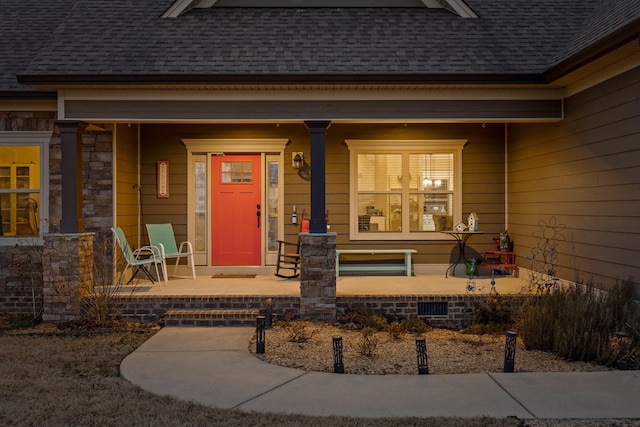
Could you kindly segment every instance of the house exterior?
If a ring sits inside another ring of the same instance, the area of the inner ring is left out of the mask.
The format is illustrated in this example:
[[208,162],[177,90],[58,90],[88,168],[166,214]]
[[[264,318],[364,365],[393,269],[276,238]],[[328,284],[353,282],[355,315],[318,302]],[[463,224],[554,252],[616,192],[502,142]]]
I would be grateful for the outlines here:
[[324,235],[341,248],[414,248],[415,274],[442,274],[456,255],[454,241],[444,232],[473,213],[482,218],[481,233],[468,242],[467,256],[491,250],[500,232],[508,229],[520,268],[530,268],[542,225],[557,235],[557,275],[562,279],[608,287],[621,280],[630,281],[639,292],[640,132],[640,7],[637,0],[597,1],[451,0],[342,2],[221,0],[59,1],[51,5],[29,0],[8,0],[0,25],[5,40],[0,57],[0,193],[2,200],[2,235],[0,241],[0,312],[19,314],[27,310],[34,295],[24,283],[23,246],[42,246],[47,257],[47,236],[93,236],[70,253],[86,253],[87,246],[110,235],[110,226],[122,226],[132,244],[145,244],[144,223],[173,223],[178,239],[193,241],[199,267],[275,265],[278,238],[295,239],[300,229],[292,214],[309,216],[311,235]]

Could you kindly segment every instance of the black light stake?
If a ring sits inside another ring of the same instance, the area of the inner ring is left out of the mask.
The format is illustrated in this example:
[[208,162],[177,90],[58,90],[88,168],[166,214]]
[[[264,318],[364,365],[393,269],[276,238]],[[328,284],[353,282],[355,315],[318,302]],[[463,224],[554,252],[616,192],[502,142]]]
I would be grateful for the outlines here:
[[256,354],[265,354],[265,340],[266,316],[258,316],[256,319]]
[[266,301],[266,310],[265,308],[266,316],[266,322],[265,326],[266,328],[270,328],[272,327],[273,319],[272,320],[273,314],[273,300],[269,297]]
[[334,373],[344,373],[343,354],[343,345],[341,336],[333,336],[333,342],[334,364]]
[[505,352],[504,361],[504,372],[514,372],[515,364],[516,342],[517,334],[509,330],[506,334]]
[[428,364],[428,360],[426,348],[426,341],[424,337],[417,337],[416,340],[417,362],[418,364],[418,375],[424,375],[429,374]]
[[617,341],[619,349],[617,360],[617,366],[618,370],[629,370],[627,357],[629,352],[629,347],[630,345],[627,336],[626,332],[622,331],[618,331],[616,334]]

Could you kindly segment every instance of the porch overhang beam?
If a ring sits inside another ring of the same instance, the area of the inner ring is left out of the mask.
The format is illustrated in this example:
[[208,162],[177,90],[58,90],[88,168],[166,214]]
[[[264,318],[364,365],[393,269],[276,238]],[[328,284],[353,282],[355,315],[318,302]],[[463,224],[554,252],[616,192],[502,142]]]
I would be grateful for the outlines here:
[[355,121],[389,121],[448,122],[473,121],[477,122],[553,121],[563,119],[563,105],[561,99],[460,99],[398,100],[380,99],[373,102],[367,99],[357,100],[154,100],[97,100],[71,99],[64,101],[64,118],[71,120],[109,121],[114,120],[159,121],[279,121],[290,120],[295,121],[332,120]]

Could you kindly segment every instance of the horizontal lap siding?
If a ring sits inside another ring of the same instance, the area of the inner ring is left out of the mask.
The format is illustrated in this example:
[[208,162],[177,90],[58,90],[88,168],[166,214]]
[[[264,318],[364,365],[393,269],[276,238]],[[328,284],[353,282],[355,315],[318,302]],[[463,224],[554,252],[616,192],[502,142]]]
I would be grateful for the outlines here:
[[569,98],[565,102],[565,121],[548,124],[522,124],[510,125],[508,130],[509,206],[509,229],[511,237],[516,241],[516,253],[521,260],[531,256],[531,249],[538,244],[538,239],[532,235],[539,229],[538,221],[549,222],[553,216],[557,223],[567,225],[562,234],[565,240],[560,242],[557,247],[560,253],[558,275],[564,279],[589,282],[610,286],[618,279],[637,282],[640,275],[640,170],[640,67]]
[[465,139],[469,141],[463,151],[463,194],[462,221],[466,223],[468,215],[472,212],[476,212],[480,218],[480,228],[484,233],[469,240],[467,256],[479,256],[483,251],[493,249],[493,237],[497,237],[504,228],[504,141],[503,124],[455,124],[432,124],[428,125],[412,124],[405,126],[401,124],[332,124],[327,133],[327,186],[326,203],[330,213],[330,232],[337,232],[337,244],[340,249],[393,248],[412,248],[418,251],[412,258],[416,264],[445,264],[458,255],[453,240],[407,241],[351,241],[349,235],[349,151],[343,140],[350,139],[395,140]]
[[[504,228],[504,126],[500,124],[408,124],[349,124],[333,123],[326,132],[326,207],[329,212],[330,232],[337,232],[337,243],[340,248],[364,248],[373,246],[381,248],[413,248],[419,250],[414,259],[419,264],[446,264],[457,254],[453,240],[422,241],[351,241],[349,237],[349,152],[344,141],[348,139],[389,139],[405,140],[428,139],[467,139],[469,142],[463,151],[463,193],[462,221],[466,222],[469,214],[474,211],[479,215],[481,229],[485,232],[469,241],[469,254],[474,255],[493,248],[493,240]],[[303,123],[290,124],[198,125],[143,125],[141,129],[141,175],[142,223],[169,222],[174,224],[178,241],[186,239],[187,203],[187,151],[180,139],[185,138],[243,139],[252,138],[285,138],[290,141],[285,150],[284,161],[284,232],[286,241],[296,241],[300,226],[291,224],[292,209],[295,204],[299,218],[303,210],[310,214],[310,178],[299,173],[291,165],[292,152],[304,152],[305,164],[314,165],[310,155],[309,132]],[[156,197],[156,160],[170,160],[170,198],[161,200]]]
[[129,126],[122,124],[117,124],[115,132],[115,147],[116,145],[115,162],[116,200],[117,199],[115,225],[122,227],[131,244],[138,245],[137,237],[138,229],[138,191],[137,187],[138,177],[138,145],[137,126]]

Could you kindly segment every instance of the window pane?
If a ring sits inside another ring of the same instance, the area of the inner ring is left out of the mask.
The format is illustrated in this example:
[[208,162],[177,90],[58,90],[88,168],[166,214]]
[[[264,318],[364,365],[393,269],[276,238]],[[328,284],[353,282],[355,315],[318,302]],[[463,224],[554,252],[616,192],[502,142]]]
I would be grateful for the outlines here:
[[251,182],[253,181],[252,174],[252,162],[221,162],[221,183],[234,183]]
[[11,189],[11,168],[8,166],[4,166],[0,167],[0,189]]
[[411,188],[420,189],[421,193],[412,193],[411,198],[417,201],[415,208],[411,205],[411,216],[410,230],[415,232],[451,230],[453,226],[452,221],[453,210],[454,168],[454,158],[453,153],[428,153],[423,154],[409,154],[410,173],[412,177]]
[[410,198],[418,203],[410,203],[410,215],[411,221],[409,230],[418,232],[425,231],[439,231],[452,230],[453,226],[452,222],[452,208],[453,194],[448,194],[411,193]]
[[436,190],[437,191],[453,191],[454,159],[452,153],[436,153],[432,154],[410,154],[409,159],[410,165],[411,187],[417,189],[428,191]]
[[0,220],[2,224],[2,236],[39,236],[39,207],[40,197],[39,193],[20,193],[6,194],[0,194]]
[[194,161],[195,173],[195,215],[194,219],[195,233],[194,251],[203,252],[206,250],[206,167],[204,161]]
[[40,220],[40,194],[38,190],[40,186],[40,146],[5,146],[0,148],[0,236],[39,236]]
[[358,154],[358,191],[385,191],[402,189],[402,154]]
[[383,194],[363,193],[358,194],[358,230],[361,232],[396,232],[400,230],[402,215],[402,195],[398,193]]
[[253,181],[252,176],[252,162],[242,162],[242,182],[249,182],[249,183]]
[[278,166],[279,166],[277,161],[269,161],[267,165],[268,177],[267,198],[268,206],[267,204],[268,216],[267,226],[268,246],[268,251],[277,251],[278,221],[278,180],[279,175]]

